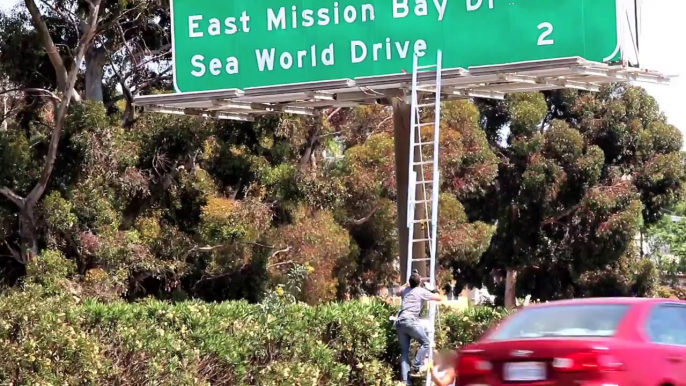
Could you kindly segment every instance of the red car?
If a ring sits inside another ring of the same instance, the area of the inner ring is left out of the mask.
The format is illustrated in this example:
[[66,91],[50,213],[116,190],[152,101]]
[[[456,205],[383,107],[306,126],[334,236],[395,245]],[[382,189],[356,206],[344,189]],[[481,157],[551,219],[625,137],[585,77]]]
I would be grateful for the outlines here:
[[535,386],[686,386],[686,302],[663,299],[589,299],[548,303],[544,305],[528,307],[518,311],[475,343],[460,350],[457,368],[460,386],[498,386],[502,385]]

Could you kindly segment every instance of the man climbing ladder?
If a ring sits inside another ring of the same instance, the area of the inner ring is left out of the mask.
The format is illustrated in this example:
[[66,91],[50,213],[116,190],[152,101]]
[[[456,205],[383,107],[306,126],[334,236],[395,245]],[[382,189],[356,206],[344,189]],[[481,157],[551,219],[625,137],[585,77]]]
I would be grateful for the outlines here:
[[[420,66],[418,54],[414,55],[411,96],[410,133],[407,215],[408,236],[406,273],[411,287],[403,290],[402,310],[398,316],[397,327],[403,354],[401,368],[403,381],[408,383],[410,338],[416,339],[421,346],[411,370],[414,374],[421,373],[420,367],[426,357],[431,362],[437,306],[436,302],[442,298],[421,287],[423,281],[433,289],[436,289],[437,236],[439,189],[439,152],[441,101],[442,51],[437,51],[436,64]],[[419,73],[426,70],[435,72],[435,85],[419,84]],[[427,331],[419,319],[424,301],[429,301]],[[425,385],[432,386],[431,376],[427,371]],[[420,271],[410,275],[410,271],[415,268]],[[433,116],[433,120],[422,122],[430,117]],[[420,272],[427,276],[421,277]]]
[[[421,287],[421,278],[419,274],[413,273],[409,280],[409,287],[406,287],[400,291],[402,302],[401,310],[397,316],[395,324],[401,348],[401,369],[402,379],[407,385],[411,385],[409,377],[422,377],[428,368],[424,363],[431,349],[431,342],[423,326],[420,321],[420,316],[423,306],[426,301],[442,301],[443,297],[433,293]],[[415,339],[420,344],[420,348],[411,366],[410,361],[410,349],[411,339]]]

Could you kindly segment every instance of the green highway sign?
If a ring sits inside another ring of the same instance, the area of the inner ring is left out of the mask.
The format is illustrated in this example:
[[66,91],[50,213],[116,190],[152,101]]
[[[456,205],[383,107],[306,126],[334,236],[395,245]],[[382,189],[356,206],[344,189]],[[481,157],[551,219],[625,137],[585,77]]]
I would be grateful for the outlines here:
[[443,68],[451,68],[502,64],[515,62],[579,56],[592,61],[604,62],[618,60],[621,56],[619,41],[617,0],[171,0],[173,28],[174,78],[177,92],[193,92],[256,87],[394,74],[411,71],[413,54],[417,51],[423,64],[434,64],[437,50],[443,50]]

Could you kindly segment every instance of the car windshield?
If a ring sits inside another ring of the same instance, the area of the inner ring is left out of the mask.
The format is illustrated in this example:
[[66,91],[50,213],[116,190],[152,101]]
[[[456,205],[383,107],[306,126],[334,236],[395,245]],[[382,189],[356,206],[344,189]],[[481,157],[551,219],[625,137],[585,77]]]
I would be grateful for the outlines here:
[[493,335],[488,340],[504,340],[549,337],[609,337],[614,335],[619,324],[628,310],[629,305],[611,304],[597,305],[577,305],[557,306],[523,309],[516,314]]

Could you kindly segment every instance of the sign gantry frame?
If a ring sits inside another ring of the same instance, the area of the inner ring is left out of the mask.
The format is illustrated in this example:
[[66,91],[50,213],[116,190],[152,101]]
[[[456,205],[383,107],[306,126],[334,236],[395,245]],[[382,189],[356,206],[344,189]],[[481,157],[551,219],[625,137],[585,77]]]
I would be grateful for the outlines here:
[[[322,81],[241,89],[140,96],[134,99],[135,105],[143,107],[145,111],[244,121],[253,121],[256,116],[279,113],[313,115],[318,110],[334,107],[350,107],[373,104],[390,104],[390,98],[408,95],[412,85],[412,73]],[[626,62],[610,64],[589,61],[579,57],[522,62],[488,66],[446,69],[442,72],[443,85],[442,92],[443,100],[470,98],[502,99],[508,93],[543,91],[565,88],[597,92],[602,85],[618,82],[639,82],[665,84],[670,83],[670,76],[657,72],[632,67]],[[419,78],[419,84],[428,94],[434,91],[436,75],[432,72],[423,72]]]

